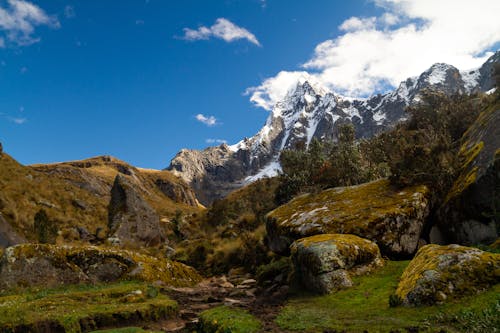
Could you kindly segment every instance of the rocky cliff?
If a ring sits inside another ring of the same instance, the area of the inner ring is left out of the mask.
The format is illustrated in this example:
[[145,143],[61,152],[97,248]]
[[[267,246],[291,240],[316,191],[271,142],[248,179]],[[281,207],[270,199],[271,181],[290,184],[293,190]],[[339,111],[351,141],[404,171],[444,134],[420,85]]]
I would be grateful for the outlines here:
[[491,75],[494,63],[500,62],[500,52],[496,52],[481,68],[468,71],[461,71],[450,65],[442,63],[435,64],[419,76],[410,78],[402,82],[396,90],[387,93],[376,95],[366,99],[352,99],[338,95],[324,87],[311,76],[304,75],[288,93],[284,99],[275,105],[262,129],[251,138],[246,138],[231,147],[225,144],[200,151],[183,149],[173,158],[168,169],[191,185],[202,203],[209,204],[215,199],[222,197],[232,190],[262,177],[276,175],[280,169],[279,156],[282,149],[292,149],[299,145],[308,145],[313,138],[336,141],[338,125],[349,122],[355,125],[357,138],[370,137],[379,132],[392,127],[396,123],[406,119],[405,108],[410,105],[419,101],[419,93],[428,88],[439,90],[449,95],[476,92],[480,91],[487,92],[493,88],[493,81]]

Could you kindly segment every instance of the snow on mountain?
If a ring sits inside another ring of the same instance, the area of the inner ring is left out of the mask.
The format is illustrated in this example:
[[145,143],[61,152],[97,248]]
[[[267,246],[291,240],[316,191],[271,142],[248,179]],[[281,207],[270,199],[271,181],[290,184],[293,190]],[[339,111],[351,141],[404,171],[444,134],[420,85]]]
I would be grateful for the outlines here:
[[335,141],[339,124],[352,123],[355,127],[357,138],[370,137],[393,126],[406,119],[405,108],[410,105],[419,101],[421,91],[428,88],[436,89],[450,95],[458,93],[467,93],[490,90],[493,86],[491,75],[493,63],[500,62],[500,52],[496,52],[481,68],[461,72],[450,64],[436,63],[417,77],[412,77],[402,82],[395,90],[363,99],[349,98],[335,94],[310,75],[304,74],[282,100],[276,103],[260,131],[250,138],[246,138],[231,146],[225,144],[200,151],[182,150],[172,161],[169,169],[191,183],[197,193],[201,193],[200,201],[205,204],[210,203],[214,198],[213,192],[219,197],[230,190],[261,178],[274,176],[280,171],[279,156],[284,149],[293,149],[299,145],[307,147],[314,138]]

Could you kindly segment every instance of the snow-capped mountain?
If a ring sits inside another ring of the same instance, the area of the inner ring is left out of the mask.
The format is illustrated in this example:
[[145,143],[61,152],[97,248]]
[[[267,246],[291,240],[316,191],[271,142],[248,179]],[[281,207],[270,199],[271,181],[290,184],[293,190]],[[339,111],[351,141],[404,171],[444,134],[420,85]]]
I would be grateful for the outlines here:
[[230,191],[247,183],[266,176],[275,176],[280,169],[279,160],[280,152],[285,149],[292,149],[299,144],[308,145],[314,137],[323,140],[336,140],[338,125],[348,122],[354,124],[358,138],[368,137],[387,129],[397,123],[406,119],[405,108],[419,100],[419,94],[423,89],[430,88],[441,91],[449,95],[457,93],[468,93],[480,91],[487,91],[493,88],[492,70],[494,62],[500,62],[500,51],[494,54],[484,65],[475,70],[461,71],[450,65],[442,63],[435,64],[419,76],[410,78],[400,83],[399,87],[393,91],[373,96],[367,99],[352,99],[337,95],[322,85],[309,75],[305,75],[299,79],[295,87],[290,90],[282,101],[276,103],[263,128],[251,138],[246,138],[231,147],[225,144],[200,151],[183,149],[172,160],[169,169],[192,185],[201,203],[208,204],[216,199],[224,196]]

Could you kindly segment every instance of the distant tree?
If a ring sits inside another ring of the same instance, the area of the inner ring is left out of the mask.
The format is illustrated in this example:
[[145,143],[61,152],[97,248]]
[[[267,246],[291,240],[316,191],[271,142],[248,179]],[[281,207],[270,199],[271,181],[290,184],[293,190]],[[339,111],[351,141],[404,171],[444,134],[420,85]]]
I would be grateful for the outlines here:
[[53,220],[50,219],[44,209],[40,209],[35,215],[34,218],[34,230],[38,243],[54,244],[56,240],[57,234],[57,227]]
[[389,166],[391,171],[391,180],[395,185],[404,186],[416,184],[425,184],[434,189],[436,193],[444,193],[451,185],[459,168],[458,152],[463,134],[478,116],[480,107],[476,99],[466,96],[457,96],[449,97],[441,93],[433,91],[424,91],[421,97],[421,103],[408,108],[407,112],[410,117],[408,121],[386,134],[384,142]]

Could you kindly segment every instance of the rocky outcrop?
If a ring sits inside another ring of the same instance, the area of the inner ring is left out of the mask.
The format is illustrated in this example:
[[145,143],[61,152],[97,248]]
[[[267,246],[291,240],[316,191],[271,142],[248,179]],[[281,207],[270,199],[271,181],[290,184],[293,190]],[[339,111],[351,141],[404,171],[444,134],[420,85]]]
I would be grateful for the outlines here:
[[111,190],[111,199],[109,205],[109,221],[110,237],[118,239],[121,244],[131,243],[146,246],[155,246],[163,243],[166,239],[163,230],[160,225],[160,220],[158,215],[142,197],[137,193],[132,182],[122,175],[117,175],[115,179],[113,187]]
[[7,247],[26,242],[26,240],[17,233],[12,227],[3,217],[1,213],[0,214],[0,248],[4,248]]
[[446,242],[467,245],[482,243],[488,244],[494,241],[499,235],[500,217],[499,213],[500,209],[500,102],[497,103],[481,114],[474,124],[468,130],[462,138],[463,142],[459,154],[462,165],[461,171],[438,213],[439,218],[438,223],[435,227],[435,233]]
[[0,289],[20,287],[30,287],[34,286],[53,287],[58,285],[67,284],[106,282],[131,279],[152,282],[160,281],[171,286],[189,286],[198,282],[202,279],[193,268],[167,259],[152,257],[130,251],[92,246],[78,247],[62,247],[53,245],[31,244],[23,244],[7,248],[0,261]]
[[172,182],[160,177],[158,177],[155,181],[156,186],[160,189],[160,191],[175,202],[178,203],[183,203],[195,207],[199,206],[199,203],[194,193],[190,187],[186,184],[182,183],[176,183]]
[[289,251],[289,246],[294,240],[313,235],[330,233],[353,234],[374,241],[379,247],[382,253],[393,258],[407,257],[415,253],[425,220],[429,213],[428,189],[424,186],[416,186],[398,190],[392,187],[388,180],[384,179],[364,184],[350,187],[342,187],[325,190],[317,194],[308,194],[297,197],[288,203],[279,207],[267,215],[267,221],[266,225],[270,249],[275,252],[286,255]]
[[172,160],[168,169],[183,179],[192,186],[201,202],[206,205],[224,196],[230,191],[247,183],[266,176],[275,176],[280,169],[279,160],[280,152],[284,149],[293,149],[299,146],[307,146],[313,138],[334,142],[337,138],[338,125],[351,122],[355,127],[357,138],[366,138],[392,127],[397,123],[406,119],[405,107],[419,102],[421,93],[424,89],[433,89],[449,95],[491,90],[493,82],[491,76],[493,64],[500,61],[500,52],[496,52],[482,67],[475,70],[461,72],[451,65],[439,63],[433,65],[419,76],[410,78],[402,82],[394,91],[373,96],[367,99],[355,99],[345,98],[330,91],[309,75],[304,74],[282,100],[274,106],[265,124],[259,132],[250,138],[246,138],[231,146],[224,145],[213,147],[200,151],[183,149]]
[[383,265],[378,246],[374,243],[368,240],[353,235],[331,234],[325,234],[308,237],[298,240],[292,244],[291,249],[295,277],[302,286],[309,290],[323,294],[330,293],[336,290],[353,286],[351,276],[367,274],[374,269]]
[[485,252],[478,249],[455,245],[441,246],[432,244],[422,247],[403,273],[396,291],[396,295],[392,297],[393,306],[399,303],[409,306],[430,305],[466,295],[473,295],[495,284],[500,282],[500,254]]

